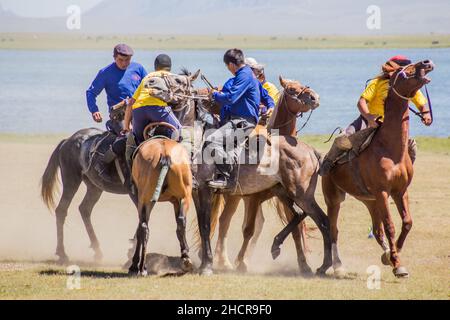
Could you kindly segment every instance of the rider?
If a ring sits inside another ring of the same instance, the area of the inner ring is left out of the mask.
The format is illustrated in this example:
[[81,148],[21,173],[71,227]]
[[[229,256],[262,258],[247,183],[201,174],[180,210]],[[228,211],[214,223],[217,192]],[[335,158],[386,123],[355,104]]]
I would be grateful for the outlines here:
[[149,123],[156,122],[165,122],[170,124],[179,130],[182,126],[167,103],[151,95],[148,90],[144,86],[148,78],[156,77],[160,77],[166,74],[170,74],[171,68],[171,58],[165,54],[161,54],[156,57],[154,64],[155,72],[150,73],[144,78],[131,99],[130,100],[125,115],[124,132],[130,131],[130,124],[132,119],[133,134],[136,140],[136,144],[138,145],[144,141],[143,132],[145,128]]
[[264,69],[265,65],[258,63],[255,58],[249,57],[245,59],[245,63],[250,67],[255,75],[262,85],[262,86],[268,93],[275,103],[275,105],[278,101],[279,97],[279,91],[276,86],[272,83],[266,80],[265,71]]
[[[321,175],[326,175],[331,169],[337,158],[345,151],[351,149],[351,143],[347,137],[361,130],[368,128],[377,128],[384,117],[384,102],[388,94],[389,88],[389,80],[392,74],[398,69],[412,63],[406,56],[398,55],[389,59],[382,67],[382,74],[370,81],[359,99],[357,106],[360,112],[360,116],[347,127],[344,134],[336,138],[330,150],[323,161],[321,168]],[[431,125],[432,120],[427,104],[427,100],[419,89],[411,100],[423,116],[423,123],[428,126]],[[416,155],[416,144],[414,139],[409,139],[409,152],[413,163]]]
[[[258,113],[261,100],[260,84],[253,73],[250,67],[245,64],[244,55],[240,49],[229,49],[224,55],[223,60],[228,69],[234,76],[224,86],[220,92],[215,90],[212,93],[212,99],[223,106],[228,106],[227,111],[226,118],[222,121],[223,125],[207,138],[205,144],[205,148],[209,148],[215,150],[216,162],[216,174],[215,179],[209,182],[209,186],[214,188],[221,189],[229,187],[229,181],[234,161],[234,152],[226,152],[224,148],[223,141],[226,136],[238,137],[238,140],[246,137],[254,128],[258,122],[259,117]],[[242,130],[243,135],[237,134],[237,129]],[[243,141],[238,141],[239,146]]]
[[[148,73],[141,64],[130,61],[134,53],[132,48],[125,44],[119,44],[114,47],[113,54],[114,62],[100,70],[90,86],[86,92],[87,105],[95,122],[102,122],[102,116],[97,105],[96,100],[97,96],[105,89],[107,97],[107,103],[109,107],[110,117],[111,118],[112,107],[120,103],[126,103],[125,101],[132,96],[141,81]],[[111,119],[106,122],[106,126],[107,130],[112,132],[119,136],[120,132],[123,128],[123,121],[120,119]],[[107,164],[113,161],[116,155],[112,149],[108,149],[102,158],[102,161]],[[104,174],[105,170],[100,166],[96,166],[97,170],[99,171],[99,175],[108,180],[108,176]]]

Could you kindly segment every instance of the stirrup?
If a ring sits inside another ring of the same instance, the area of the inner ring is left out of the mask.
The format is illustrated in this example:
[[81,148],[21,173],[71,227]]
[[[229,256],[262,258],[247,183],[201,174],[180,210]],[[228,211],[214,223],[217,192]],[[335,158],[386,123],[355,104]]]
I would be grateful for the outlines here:
[[226,178],[222,176],[222,178],[217,178],[208,182],[208,186],[215,189],[225,189],[229,187],[229,179]]

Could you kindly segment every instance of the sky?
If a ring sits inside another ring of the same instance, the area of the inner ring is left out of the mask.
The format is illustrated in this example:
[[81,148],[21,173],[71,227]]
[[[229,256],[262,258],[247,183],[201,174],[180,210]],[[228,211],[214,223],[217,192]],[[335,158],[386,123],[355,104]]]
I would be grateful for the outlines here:
[[38,18],[49,17],[62,16],[66,15],[67,7],[71,5],[77,5],[81,8],[82,12],[87,11],[104,0],[0,0],[0,5],[5,9],[19,16],[26,17],[40,17]]
[[[77,5],[81,10],[79,31],[86,33],[109,34],[113,33],[136,34],[220,34],[277,35],[322,34],[361,35],[450,33],[450,0],[395,0],[212,0],[0,0],[0,32],[67,32],[66,21],[72,17],[72,13],[67,11],[70,5]],[[376,7],[378,12],[375,16],[371,7]],[[372,17],[377,17],[377,23],[373,23]]]

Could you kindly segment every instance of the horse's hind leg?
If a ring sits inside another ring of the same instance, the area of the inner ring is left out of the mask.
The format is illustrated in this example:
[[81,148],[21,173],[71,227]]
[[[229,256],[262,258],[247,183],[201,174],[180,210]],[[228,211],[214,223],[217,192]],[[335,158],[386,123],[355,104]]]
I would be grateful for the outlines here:
[[178,202],[174,202],[175,215],[177,226],[176,232],[178,240],[180,244],[182,264],[183,271],[187,272],[191,272],[193,269],[193,265],[191,260],[189,256],[189,249],[186,238],[186,214],[188,210],[189,200],[185,199],[182,199]]
[[79,173],[75,173],[66,168],[63,164],[61,167],[61,175],[63,187],[63,190],[61,198],[57,207],[55,210],[56,219],[57,235],[57,244],[56,253],[59,257],[58,263],[63,264],[67,263],[69,259],[65,252],[64,241],[64,225],[67,214],[67,211],[70,205],[72,200],[76,193],[81,183],[81,177]]
[[87,232],[91,243],[91,247],[95,253],[94,258],[95,262],[99,262],[102,260],[103,256],[100,246],[91,221],[91,215],[93,208],[100,198],[102,190],[97,187],[88,180],[86,178],[84,181],[87,187],[87,191],[83,200],[79,207],[79,210],[81,215]]
[[132,264],[129,269],[129,275],[141,275],[145,276],[147,273],[145,263],[147,243],[148,242],[149,232],[148,223],[151,211],[156,203],[152,201],[150,204],[145,204],[139,203],[138,207],[139,217],[139,222],[138,227],[136,233],[137,243],[135,252],[132,260]]
[[261,202],[260,198],[255,195],[248,197],[248,201],[247,214],[243,231],[244,240],[237,258],[236,263],[238,271],[243,272],[247,272],[246,253],[250,240],[254,234],[255,228],[255,220],[258,208],[260,206]]
[[217,270],[232,270],[233,266],[229,260],[227,249],[227,235],[229,228],[231,220],[237,209],[241,196],[235,196],[227,195],[226,198],[225,206],[221,215],[219,219],[219,227],[218,238],[215,250],[215,259],[217,263]]
[[[257,211],[255,219],[255,230],[250,242],[247,252],[247,256],[249,260],[251,256],[252,257],[256,244],[262,232],[262,229],[265,221],[262,209],[262,205],[260,204],[257,209]],[[246,206],[245,213],[247,214],[248,209],[247,208],[248,204],[246,202],[245,204],[245,208]],[[243,227],[244,229],[244,225],[243,223]],[[245,198],[244,201],[246,201]]]

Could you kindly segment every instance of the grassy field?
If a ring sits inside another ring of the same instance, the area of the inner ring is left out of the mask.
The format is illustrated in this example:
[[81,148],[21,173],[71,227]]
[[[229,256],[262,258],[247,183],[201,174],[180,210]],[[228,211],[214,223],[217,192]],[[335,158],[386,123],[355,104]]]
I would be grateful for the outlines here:
[[[380,258],[381,250],[374,239],[368,239],[369,215],[362,204],[349,197],[343,206],[339,221],[341,258],[348,271],[347,278],[337,280],[330,274],[325,278],[304,279],[297,274],[295,249],[291,239],[286,240],[279,259],[272,261],[269,250],[273,237],[280,229],[281,225],[270,206],[263,204],[266,224],[250,264],[249,274],[227,273],[204,278],[194,274],[177,277],[149,276],[145,278],[129,278],[120,266],[125,261],[128,245],[127,240],[136,228],[136,212],[126,197],[104,194],[94,211],[93,221],[105,255],[103,265],[91,265],[92,253],[77,207],[81,200],[83,188],[77,195],[68,215],[66,231],[66,251],[81,270],[81,289],[69,290],[66,285],[68,278],[65,267],[58,266],[52,261],[55,244],[54,215],[49,213],[40,201],[38,183],[47,161],[60,136],[21,136],[0,134],[0,169],[3,182],[0,187],[0,299],[220,299],[449,299],[450,235],[450,138],[418,137],[419,153],[415,168],[415,176],[410,189],[410,203],[414,224],[402,254],[402,260],[410,272],[410,279],[395,279],[390,268],[381,265]],[[179,250],[175,234],[175,224],[170,206],[158,203],[158,211],[151,217],[149,251],[175,256]],[[241,205],[230,229],[229,244],[230,257],[233,262],[242,240],[241,227],[243,209]],[[312,251],[307,257],[312,269],[319,267],[322,257],[322,245],[318,231],[314,231],[309,240]],[[379,266],[381,271],[381,288],[373,291],[367,288],[367,268],[372,265]],[[324,144],[325,136],[309,136],[300,138],[325,152],[330,144]],[[400,220],[397,211],[392,211],[398,232]],[[325,209],[319,184],[317,195],[319,203]],[[189,213],[189,224],[193,223],[195,214],[192,208]],[[192,224],[188,234],[188,241],[192,242]],[[195,264],[199,263],[196,255],[192,254]]]
[[119,42],[125,42],[137,49],[226,49],[232,47],[237,47],[245,49],[324,49],[357,48],[437,48],[450,47],[450,34],[437,34],[409,36],[394,35],[390,36],[299,36],[295,37],[279,36],[216,36],[162,35],[87,35],[77,33],[67,34],[0,33],[0,49],[38,49],[42,50],[65,49],[69,50],[76,49],[109,49]]

